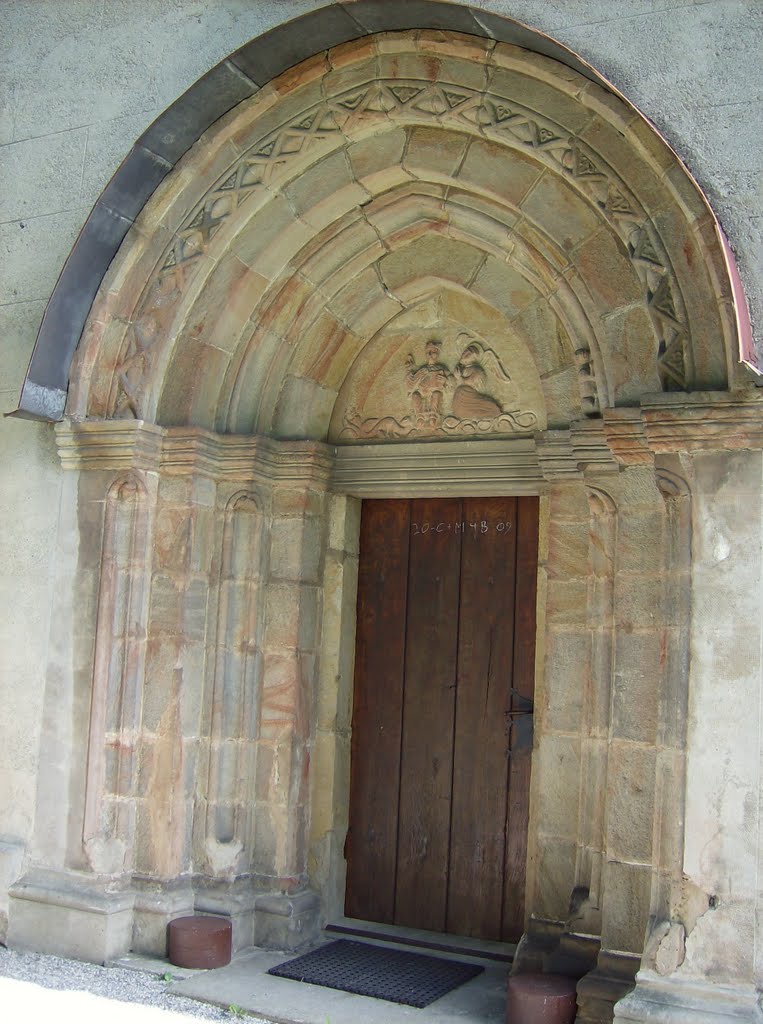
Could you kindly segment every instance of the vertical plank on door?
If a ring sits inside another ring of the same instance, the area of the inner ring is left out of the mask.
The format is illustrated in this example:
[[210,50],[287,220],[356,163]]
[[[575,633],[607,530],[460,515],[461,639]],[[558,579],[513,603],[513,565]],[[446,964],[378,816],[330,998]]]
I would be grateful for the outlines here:
[[500,940],[502,913],[508,747],[507,712],[510,708],[513,659],[516,534],[516,498],[472,498],[464,501],[463,519],[466,525],[462,541],[457,701],[454,743],[454,766],[447,932]]
[[406,500],[364,502],[362,506],[357,614],[357,633],[351,762],[350,825],[346,849],[348,863],[345,914],[386,923],[393,922],[395,887],[399,776],[405,646],[410,502]]
[[412,500],[404,699],[395,920],[397,924],[442,931],[445,926],[451,790],[459,595],[460,537],[454,526],[462,520],[460,500]]
[[507,812],[507,836],[502,937],[505,941],[517,941],[524,929],[526,864],[529,817],[529,795],[532,742],[532,716],[520,713],[532,708],[534,689],[539,502],[537,497],[525,497],[518,502],[517,555],[517,574],[513,681],[514,691],[512,706],[511,754],[509,766],[509,786]]

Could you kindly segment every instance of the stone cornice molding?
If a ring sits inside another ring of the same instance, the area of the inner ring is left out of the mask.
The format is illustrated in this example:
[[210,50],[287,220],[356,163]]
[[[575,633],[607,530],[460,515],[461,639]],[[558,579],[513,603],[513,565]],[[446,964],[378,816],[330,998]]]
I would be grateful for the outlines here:
[[56,425],[56,439],[62,467],[69,470],[118,471],[131,468],[175,475],[190,473],[220,479],[270,483],[289,483],[324,490],[328,487],[334,460],[333,448],[316,441],[281,441],[259,436],[220,435],[198,428],[164,428],[140,421],[66,422]]
[[655,455],[674,452],[715,451],[763,448],[763,398],[757,393],[749,394],[704,392],[676,393],[644,397],[640,407],[608,409],[604,414],[604,424],[608,444],[615,458],[624,465],[650,464]]
[[623,465],[642,465],[651,463],[653,454],[649,449],[645,434],[640,407],[624,407],[604,410],[603,421],[608,445],[615,459]]
[[167,428],[162,454],[162,470],[170,473],[199,472],[214,478],[237,479],[279,483],[293,483],[322,490],[328,487],[334,460],[332,448],[320,442],[280,440],[260,436],[220,435],[201,429]]
[[431,496],[454,494],[473,496],[543,493],[548,483],[580,479],[585,475],[618,472],[621,466],[652,465],[655,456],[675,452],[715,451],[763,448],[763,396],[702,392],[647,396],[640,407],[605,409],[603,419],[574,421],[570,427],[512,439],[370,444],[333,447],[318,441],[274,439],[262,436],[224,435],[198,428],[178,427],[165,428],[138,420],[67,422],[56,425],[56,440],[63,469],[121,471],[132,469],[175,475],[191,473],[218,480],[292,484],[364,497]]
[[114,470],[137,469],[154,472],[159,469],[164,431],[161,427],[141,421],[126,421],[61,422],[55,426],[56,441],[62,468],[66,470]]
[[619,467],[608,446],[602,422],[597,420],[575,422],[567,429],[545,431],[536,436],[538,457],[545,480],[557,482],[566,479],[580,479],[586,471],[598,473],[618,472]]
[[681,451],[709,451],[763,448],[763,399],[759,394],[742,396],[732,393],[698,393],[685,395],[677,393],[669,396],[660,396],[660,400],[652,404],[648,397],[642,400],[642,418],[648,446],[654,454]]

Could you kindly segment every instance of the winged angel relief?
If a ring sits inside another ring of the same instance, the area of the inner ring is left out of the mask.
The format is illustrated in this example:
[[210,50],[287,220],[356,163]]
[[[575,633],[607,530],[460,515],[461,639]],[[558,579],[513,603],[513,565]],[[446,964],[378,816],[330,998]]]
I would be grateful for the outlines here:
[[494,350],[462,334],[458,340],[468,340],[453,370],[442,359],[442,343],[434,338],[426,343],[423,363],[417,364],[412,352],[405,359],[403,378],[411,413],[399,417],[387,416],[362,418],[357,409],[350,409],[345,417],[341,436],[354,439],[393,438],[463,434],[510,433],[530,430],[538,423],[535,413],[514,408],[508,409],[496,394],[509,392],[515,395],[513,383]]

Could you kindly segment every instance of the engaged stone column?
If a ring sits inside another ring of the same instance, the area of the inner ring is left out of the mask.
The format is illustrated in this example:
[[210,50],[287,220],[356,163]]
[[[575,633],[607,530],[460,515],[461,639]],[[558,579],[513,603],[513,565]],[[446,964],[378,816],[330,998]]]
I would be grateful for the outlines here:
[[136,423],[62,424],[57,431],[59,453],[65,470],[59,527],[58,574],[50,647],[40,761],[36,831],[31,853],[32,868],[11,890],[8,941],[11,946],[76,956],[98,962],[127,951],[131,947],[134,897],[130,884],[136,856],[142,692],[146,658],[150,580],[162,431]]
[[320,644],[323,564],[326,539],[326,488],[308,480],[302,486],[292,480],[272,489],[272,515],[269,533],[269,569],[265,591],[265,625],[263,637],[263,673],[257,756],[253,870],[260,887],[272,893],[258,898],[255,907],[255,943],[284,949],[300,945],[317,933],[319,902],[315,894],[307,890],[307,869],[312,727]]
[[192,832],[199,771],[206,768],[201,746],[203,697],[206,671],[207,614],[210,584],[212,540],[216,513],[216,485],[208,466],[202,465],[198,454],[180,461],[165,439],[158,499],[151,583],[151,600],[142,713],[142,752],[137,826],[138,832],[133,884],[136,895],[133,943],[136,950],[164,956],[166,948],[166,926],[172,918],[191,912],[195,903],[192,887]]
[[329,919],[343,916],[346,872],[344,845],[348,823],[350,777],[350,758],[356,618],[360,500],[342,495],[331,495],[329,503],[329,538],[324,567],[322,630],[315,734],[312,760],[309,871],[311,884],[323,894],[323,915]]
[[[686,745],[686,794],[685,825],[670,899],[660,898],[666,884],[657,876],[653,894],[654,914],[651,931],[635,990],[617,1005],[616,1021],[645,1022],[698,1021],[708,1024],[760,1018],[758,994],[763,974],[759,933],[761,838],[759,799],[761,759],[760,717],[761,711],[761,517],[763,510],[763,458],[759,450],[697,451],[682,458],[691,495],[692,533],[691,606]],[[711,446],[709,436],[691,447]]]
[[[592,584],[595,598],[588,607],[592,619],[594,647],[600,649],[595,675],[601,721],[588,724],[590,737],[605,737],[604,770],[593,776],[583,775],[583,794],[591,784],[588,800],[599,802],[601,820],[602,870],[595,903],[601,910],[601,946],[595,968],[578,982],[578,1023],[589,1024],[611,1021],[614,1003],[632,986],[642,952],[649,913],[652,882],[655,775],[665,662],[666,638],[662,613],[665,572],[665,507],[650,465],[635,465],[605,479],[591,478],[589,489],[592,511]],[[581,914],[571,927],[586,931],[585,915]]]

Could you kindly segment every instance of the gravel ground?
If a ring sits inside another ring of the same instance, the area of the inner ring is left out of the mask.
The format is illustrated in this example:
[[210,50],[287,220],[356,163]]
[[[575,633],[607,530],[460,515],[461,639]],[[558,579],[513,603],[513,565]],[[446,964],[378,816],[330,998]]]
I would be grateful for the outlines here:
[[0,947],[0,1017],[3,1022],[33,1024],[39,1021],[75,1021],[79,1024],[103,1024],[105,1019],[110,1024],[177,1024],[199,1020],[222,1022],[245,1019],[248,1024],[264,1024],[253,1017],[243,1014],[238,1008],[224,1009],[172,994],[172,983],[142,971],[99,966],[49,955],[17,952]]

